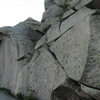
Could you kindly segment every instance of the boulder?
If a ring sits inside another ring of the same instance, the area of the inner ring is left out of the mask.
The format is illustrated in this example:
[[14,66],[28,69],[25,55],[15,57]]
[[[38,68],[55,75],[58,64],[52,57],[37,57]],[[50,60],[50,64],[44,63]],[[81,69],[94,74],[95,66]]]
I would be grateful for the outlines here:
[[60,30],[60,22],[57,22],[55,23],[51,26],[47,32],[47,42],[50,42],[54,40],[59,37],[61,33]]
[[68,77],[74,80],[79,81],[81,78],[83,74],[85,66],[86,60],[88,53],[88,48],[90,37],[90,32],[89,21],[89,17],[87,17],[85,18],[76,25],[70,29],[70,30],[66,32],[53,43],[55,44],[52,44],[50,48],[51,50],[55,55],[62,66],[64,67],[65,71],[66,72]]
[[90,15],[96,12],[94,11],[96,10],[92,10],[85,7],[83,7],[83,8],[79,10],[74,14],[67,19],[62,22],[61,25],[60,29],[61,33],[63,33],[73,26],[80,22],[81,20]]
[[69,17],[63,21],[61,22],[54,23],[51,27],[47,32],[48,43],[49,42],[50,42],[58,38],[71,28],[77,24],[86,17],[94,13],[96,11],[92,10],[89,9],[85,7],[81,9],[80,10],[73,14]]
[[66,80],[66,78],[67,78],[65,73],[62,68],[52,55],[47,48],[42,48],[38,50],[34,55],[32,59],[29,64],[25,66],[25,67],[19,74],[18,80],[17,83],[16,93],[21,92],[25,94],[29,93],[27,91],[27,87],[30,87],[30,89],[35,91],[36,95],[39,99],[40,100],[51,100],[51,95],[52,91]]
[[47,10],[52,6],[56,4],[52,1],[54,0],[45,0],[44,4],[45,10]]
[[43,14],[42,21],[44,22],[46,19],[50,17],[51,18],[52,17],[56,17],[61,15],[63,11],[64,10],[60,7],[56,5],[51,6],[48,10],[46,10]]
[[45,32],[49,29],[51,25],[60,20],[59,19],[58,17],[48,17],[50,18],[46,18],[46,19],[41,25],[41,27],[40,27],[43,32]]
[[99,40],[100,34],[100,15],[93,15],[92,17],[91,15],[90,22],[90,31],[91,33],[90,37],[90,41],[89,45],[88,54],[85,66],[85,69],[82,77],[80,82],[89,86],[100,89],[100,58],[99,54],[100,50],[100,38]]

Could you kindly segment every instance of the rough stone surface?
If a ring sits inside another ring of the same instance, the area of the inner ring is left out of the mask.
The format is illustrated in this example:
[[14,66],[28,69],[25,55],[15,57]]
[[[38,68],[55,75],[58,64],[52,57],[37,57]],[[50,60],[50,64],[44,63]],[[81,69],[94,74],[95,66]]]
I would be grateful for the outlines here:
[[66,19],[61,23],[61,24],[60,26],[60,22],[54,23],[47,32],[47,41],[50,42],[56,39],[62,35],[63,34],[65,34],[63,33],[69,30],[69,29],[77,24],[83,19],[96,11],[92,10],[89,9],[84,7],[84,8],[81,9]]
[[54,0],[54,1],[57,5],[62,6],[65,4],[65,0]]
[[76,6],[75,8],[78,10],[79,9],[90,3],[90,2],[94,0],[80,0],[80,1]]
[[84,85],[81,85],[81,89],[88,94],[89,94],[95,98],[96,100],[100,100],[100,90],[99,90],[92,88],[89,87]]
[[81,20],[90,15],[94,13],[96,11],[92,10],[89,9],[85,7],[81,9],[74,14],[70,17],[64,21],[62,23],[60,29],[61,33],[63,33],[73,26],[80,22]]
[[17,85],[18,88],[17,88],[16,92],[20,91],[25,93],[25,90],[27,94],[27,87],[31,87],[31,88],[33,91],[34,89],[36,94],[40,100],[51,100],[50,97],[51,94],[53,89],[54,89],[62,83],[64,82],[67,77],[66,76],[66,75],[59,64],[57,62],[48,50],[44,48],[42,48],[37,52],[36,52],[31,61],[30,64],[29,64],[20,72],[18,80]]
[[37,49],[47,43],[46,40],[47,42],[47,36],[45,34],[37,43],[35,47],[35,49]]
[[66,11],[63,15],[62,17],[63,19],[67,18],[75,12],[75,11],[71,9],[71,10]]
[[70,6],[68,8],[70,9],[76,6],[77,6],[77,4],[81,1],[79,0],[67,0],[66,4]]
[[81,1],[79,0],[54,0],[54,2],[58,5],[63,7],[65,4],[66,6],[69,5],[69,9],[73,8],[74,7]]
[[23,22],[21,22],[15,26],[23,26],[24,24],[24,27],[29,27],[33,29],[34,30],[40,30],[40,27],[41,23],[29,17],[28,19],[27,19]]
[[75,80],[79,81],[81,78],[84,71],[85,64],[88,52],[88,47],[90,36],[89,21],[89,17],[87,17],[78,24],[72,28],[68,31],[63,34],[51,47],[51,51],[54,52],[54,53],[61,64],[64,68],[68,76],[69,77]]
[[41,27],[40,27],[43,32],[46,32],[51,26],[53,24],[58,21],[59,21],[59,18],[57,17],[48,17],[50,18],[46,18],[46,19],[41,25]]
[[43,21],[47,20],[45,19],[51,17],[56,17],[61,15],[63,11],[63,9],[56,5],[55,5],[51,7],[43,13],[42,21]]
[[54,0],[45,0],[44,4],[45,8],[46,11],[48,9],[52,6],[56,4],[52,1]]
[[[0,31],[4,33],[4,34],[8,34],[10,36],[8,37],[9,36],[4,36],[4,37],[0,44],[1,49],[0,50],[0,71],[1,69],[0,76],[0,80],[2,77],[2,81],[0,81],[0,87],[5,87],[13,91],[14,92],[16,87],[16,83],[19,71],[28,63],[29,63],[29,62],[33,55],[35,50],[34,49],[36,42],[40,39],[42,35],[38,32],[32,29],[31,28],[28,24],[30,24],[27,21],[24,22],[19,24],[13,27],[8,30],[3,31],[4,27],[3,30],[1,27]],[[26,24],[25,24],[26,22],[28,23]]]
[[81,82],[88,85],[93,87],[98,88],[100,89],[100,70],[99,72],[100,68],[100,54],[99,56],[100,48],[100,16],[98,15],[94,15],[96,16],[92,16],[90,20],[90,29],[91,31],[90,40],[88,54],[87,60],[85,66],[85,70],[83,74],[83,76],[81,80]]
[[[41,23],[36,21],[31,18],[29,18],[23,22],[20,23],[13,27],[8,27],[10,26],[0,28],[0,87],[4,87],[11,90],[14,94],[22,92],[22,94],[29,95],[33,91],[35,92],[35,96],[37,96],[39,100],[51,100],[51,94],[60,87],[63,87],[63,89],[68,89],[65,96],[68,96],[68,94],[75,99],[73,96],[80,98],[78,99],[84,98],[84,100],[95,100],[93,99],[88,99],[93,97],[89,96],[91,95],[98,100],[100,100],[100,67],[99,69],[100,64],[99,60],[100,46],[100,15],[98,15],[100,11],[99,7],[100,1],[98,0],[60,0],[45,0],[44,4],[45,6],[45,11],[42,18]],[[60,90],[62,93],[65,91]],[[71,93],[69,92],[74,91]],[[63,100],[62,98],[59,99]]]
[[60,32],[59,25],[60,27],[60,22],[57,22],[53,24],[47,32],[47,41],[50,42],[60,36],[61,33]]
[[1,27],[0,29],[0,33],[1,32],[4,34],[8,34],[10,31],[11,27],[9,26],[4,26],[6,27]]
[[4,74],[4,66],[5,60],[4,56],[5,58],[4,49],[4,41],[0,42],[0,86],[1,86],[3,78],[2,79],[2,75]]

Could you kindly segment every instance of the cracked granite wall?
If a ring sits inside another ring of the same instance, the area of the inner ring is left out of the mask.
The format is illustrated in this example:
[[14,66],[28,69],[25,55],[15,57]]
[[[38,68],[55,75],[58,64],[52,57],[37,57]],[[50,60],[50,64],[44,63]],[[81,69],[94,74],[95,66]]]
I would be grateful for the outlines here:
[[99,69],[100,64],[99,60],[100,46],[100,19],[99,7],[96,8],[97,0],[45,0],[45,12],[43,13],[43,17],[40,23],[30,18],[25,21],[20,23],[13,27],[6,27],[0,28],[0,83],[0,87],[5,87],[10,89],[14,94],[21,92],[26,95],[28,94],[27,88],[35,91],[35,95],[37,96],[39,100],[51,100],[51,94],[60,86],[68,87],[76,93],[81,97],[83,97],[88,100],[94,100],[93,98],[99,100],[100,96],[100,73]]

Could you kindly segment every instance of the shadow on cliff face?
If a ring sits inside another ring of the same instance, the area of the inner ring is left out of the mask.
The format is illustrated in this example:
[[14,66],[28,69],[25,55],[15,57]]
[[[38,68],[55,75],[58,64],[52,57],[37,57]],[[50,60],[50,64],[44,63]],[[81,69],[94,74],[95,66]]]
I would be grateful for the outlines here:
[[93,0],[90,4],[86,5],[90,8],[95,9],[100,9],[100,0]]
[[96,100],[100,100],[100,94],[95,94],[97,95],[92,96],[96,98]]
[[67,79],[63,84],[59,86],[55,89],[52,91],[51,96],[51,100],[100,100],[100,99],[94,98],[95,97],[88,94],[81,89],[81,85],[79,84],[77,84],[79,83],[71,79]]
[[[81,90],[80,93],[78,93],[74,91],[67,87],[65,87],[61,85],[55,89],[52,93],[51,96],[51,100],[100,100],[100,99],[95,99],[91,97],[85,97],[86,93]],[[79,94],[80,94],[80,95],[79,96]]]

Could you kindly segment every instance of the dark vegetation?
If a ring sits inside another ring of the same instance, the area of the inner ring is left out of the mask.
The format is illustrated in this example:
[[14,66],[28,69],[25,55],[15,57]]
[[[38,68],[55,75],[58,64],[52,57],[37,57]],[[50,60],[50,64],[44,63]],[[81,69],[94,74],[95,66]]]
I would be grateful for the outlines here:
[[27,96],[23,95],[22,93],[18,93],[17,95],[16,93],[16,99],[19,100],[38,100],[35,96],[31,94]]
[[4,88],[0,88],[0,91],[11,96],[17,100],[38,100],[36,96],[35,96],[33,92],[32,92],[28,95],[26,96],[20,92],[21,93],[17,93],[15,96],[11,91],[11,90],[8,89],[3,87]]
[[14,97],[14,94],[8,89],[4,87],[2,88],[0,88],[0,91],[4,93]]

